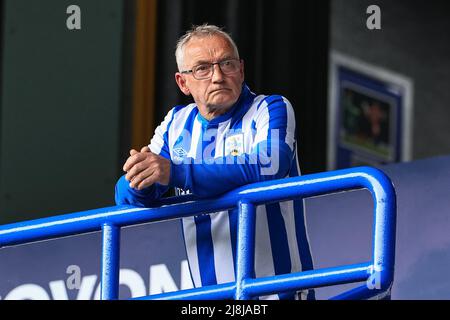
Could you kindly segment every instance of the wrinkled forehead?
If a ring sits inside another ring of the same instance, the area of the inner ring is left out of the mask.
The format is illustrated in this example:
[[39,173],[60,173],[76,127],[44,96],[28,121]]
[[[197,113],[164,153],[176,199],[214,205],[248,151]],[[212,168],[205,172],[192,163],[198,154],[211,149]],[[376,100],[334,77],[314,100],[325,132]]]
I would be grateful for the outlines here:
[[207,35],[206,36],[198,37],[199,36],[194,37],[187,42],[184,48],[184,65],[191,65],[203,62],[209,62],[227,58],[237,58],[233,47],[229,41],[225,38],[219,35],[215,35],[211,36]]

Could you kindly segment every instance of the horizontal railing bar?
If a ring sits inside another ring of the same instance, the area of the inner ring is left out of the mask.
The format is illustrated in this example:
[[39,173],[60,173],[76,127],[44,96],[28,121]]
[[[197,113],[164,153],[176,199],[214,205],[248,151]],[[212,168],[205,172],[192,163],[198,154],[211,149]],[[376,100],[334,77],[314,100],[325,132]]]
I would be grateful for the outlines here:
[[[363,263],[361,264],[354,264],[345,266],[319,269],[288,274],[246,280],[244,285],[247,295],[255,297],[275,293],[321,287],[354,282],[364,281],[370,276],[369,272],[371,269],[371,263]],[[235,281],[230,283],[222,284],[215,286],[209,286],[159,294],[136,298],[140,300],[151,300],[155,299],[160,300],[191,299],[232,299],[236,288]],[[226,291],[222,293],[217,292],[219,290]]]
[[182,290],[178,291],[159,294],[155,294],[147,296],[134,298],[131,300],[204,300],[208,299],[217,300],[233,299],[235,293],[236,287],[235,282],[231,283],[228,283],[191,289]]
[[362,285],[342,293],[333,297],[329,298],[329,300],[364,300],[372,298],[375,298],[375,296],[381,296],[377,299],[384,297],[389,294],[390,291],[385,289],[370,288],[366,285]]
[[[11,245],[84,233],[101,230],[101,226],[105,223],[109,223],[119,226],[133,225],[148,222],[153,222],[191,216],[201,213],[211,213],[223,210],[227,210],[235,207],[238,200],[245,200],[255,205],[272,202],[328,194],[332,192],[362,188],[368,188],[373,194],[379,191],[373,186],[376,181],[371,176],[376,176],[380,179],[386,179],[383,173],[377,169],[366,167],[360,167],[319,173],[277,180],[256,183],[247,185],[227,193],[217,198],[172,204],[156,208],[137,208],[133,206],[119,206],[96,209],[63,215],[16,223],[0,226],[0,246]],[[380,202],[386,200],[378,196]]]
[[245,280],[245,289],[248,296],[258,296],[312,288],[316,288],[335,285],[364,281],[368,279],[372,264],[370,263],[365,263],[363,264],[358,264],[341,267],[317,269],[317,270],[299,272],[288,274],[278,275],[269,277]]
[[114,221],[134,217],[136,222],[140,213],[148,211],[148,208],[138,208],[130,206],[115,206],[79,212],[39,219],[21,222],[0,226],[0,246],[12,245],[35,241],[44,240],[71,235],[75,235],[87,233],[95,231],[100,231],[105,223],[122,226]]

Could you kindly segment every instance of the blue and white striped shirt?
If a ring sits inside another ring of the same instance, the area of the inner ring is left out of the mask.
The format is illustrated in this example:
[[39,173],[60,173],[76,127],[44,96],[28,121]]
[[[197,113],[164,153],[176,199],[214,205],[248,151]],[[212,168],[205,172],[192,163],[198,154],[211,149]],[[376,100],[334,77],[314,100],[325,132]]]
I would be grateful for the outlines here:
[[[175,187],[179,193],[192,193],[201,197],[212,197],[250,183],[301,175],[297,159],[295,132],[295,116],[291,105],[287,99],[278,95],[256,95],[244,84],[239,99],[229,111],[209,121],[202,117],[194,103],[184,106],[177,106],[170,110],[164,120],[157,128],[149,146],[151,151],[172,161],[170,182],[168,186],[156,184],[140,191],[131,188],[122,175],[116,186],[116,203],[140,206],[150,206],[152,202],[159,198],[171,187]],[[261,277],[313,269],[302,200],[293,200],[273,204],[261,205],[256,208],[255,277]],[[205,215],[183,218],[182,223],[187,255],[193,283],[197,287],[235,281],[235,271],[237,228],[237,209]],[[266,297],[272,299],[284,299],[293,297],[292,292]],[[300,298],[313,298],[313,290],[302,292]]]

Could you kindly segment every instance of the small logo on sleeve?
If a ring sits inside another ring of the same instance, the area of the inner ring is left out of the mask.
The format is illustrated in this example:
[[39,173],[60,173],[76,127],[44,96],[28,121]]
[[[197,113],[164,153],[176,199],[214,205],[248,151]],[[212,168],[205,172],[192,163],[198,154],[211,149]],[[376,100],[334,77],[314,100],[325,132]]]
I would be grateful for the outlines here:
[[181,159],[181,160],[187,156],[187,152],[181,147],[176,147],[178,148],[174,148],[173,151],[176,157]]
[[188,154],[186,150],[185,149],[185,145],[188,141],[188,139],[184,139],[183,135],[180,135],[174,145],[172,149],[172,159],[174,162],[178,164],[184,161]]

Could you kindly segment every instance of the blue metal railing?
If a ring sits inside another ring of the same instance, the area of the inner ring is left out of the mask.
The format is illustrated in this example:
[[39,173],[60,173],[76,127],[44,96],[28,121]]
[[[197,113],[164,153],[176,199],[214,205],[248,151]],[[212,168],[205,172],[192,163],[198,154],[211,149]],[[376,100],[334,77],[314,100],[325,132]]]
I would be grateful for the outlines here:
[[[125,226],[191,216],[201,213],[210,213],[239,207],[236,272],[236,282],[141,297],[141,299],[249,299],[253,297],[283,292],[341,284],[366,281],[366,284],[334,297],[334,299],[357,299],[374,297],[389,291],[393,281],[395,256],[396,203],[395,191],[389,178],[380,170],[368,167],[360,167],[250,184],[213,199],[196,200],[190,195],[161,200],[152,208],[141,208],[130,206],[117,206],[86,211],[0,226],[0,247],[102,230],[101,299],[117,299],[119,292],[119,267],[120,229]],[[374,202],[374,220],[372,261],[363,263],[294,273],[261,278],[252,278],[252,271],[254,267],[255,217],[255,207],[260,204],[321,195],[366,187],[371,192]]]

